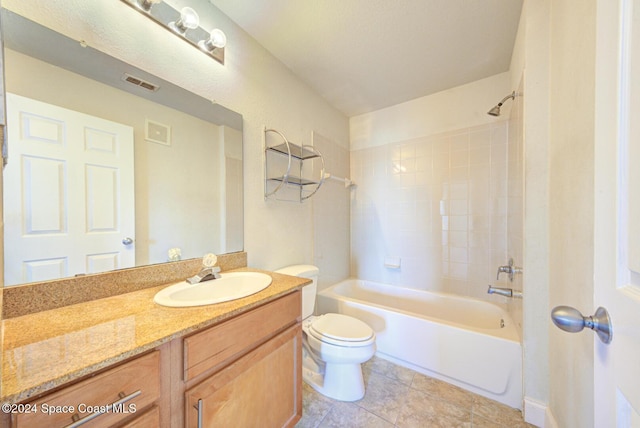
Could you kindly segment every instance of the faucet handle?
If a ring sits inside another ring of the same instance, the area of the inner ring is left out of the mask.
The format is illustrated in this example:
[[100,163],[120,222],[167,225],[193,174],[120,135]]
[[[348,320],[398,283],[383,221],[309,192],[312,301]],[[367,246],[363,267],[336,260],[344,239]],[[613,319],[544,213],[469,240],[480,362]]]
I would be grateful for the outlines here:
[[217,262],[217,256],[212,253],[208,253],[204,255],[203,260],[203,266],[207,268],[209,268],[214,267]]
[[501,273],[505,273],[510,274],[511,270],[510,266],[499,266],[497,271],[496,280],[498,280],[500,279],[500,275]]
[[507,273],[509,278],[510,282],[513,282],[514,275],[522,273],[522,268],[515,266],[514,267],[514,263],[513,258],[509,258],[508,263],[508,265],[504,266],[499,266],[498,269],[497,273],[496,280],[499,280],[500,274],[503,273]]

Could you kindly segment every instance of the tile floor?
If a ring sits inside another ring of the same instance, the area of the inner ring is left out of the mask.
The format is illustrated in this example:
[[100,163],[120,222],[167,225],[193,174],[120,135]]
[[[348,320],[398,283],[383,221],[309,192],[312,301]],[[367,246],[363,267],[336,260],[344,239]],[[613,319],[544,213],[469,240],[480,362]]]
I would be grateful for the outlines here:
[[391,363],[385,360],[375,357],[363,366],[363,370],[366,387],[366,393],[363,399],[350,403],[333,400],[323,396],[303,383],[303,416],[295,428],[355,427],[372,428],[415,427],[420,428],[443,427],[498,427],[502,428],[533,427],[523,421],[521,412],[457,387]]

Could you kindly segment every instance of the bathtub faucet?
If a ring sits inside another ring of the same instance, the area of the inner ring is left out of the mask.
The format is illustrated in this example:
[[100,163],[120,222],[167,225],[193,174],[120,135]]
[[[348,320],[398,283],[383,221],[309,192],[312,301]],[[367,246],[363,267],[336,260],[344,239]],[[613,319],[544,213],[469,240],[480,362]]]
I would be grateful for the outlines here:
[[515,298],[521,298],[523,297],[522,292],[511,289],[506,288],[494,287],[490,285],[489,284],[487,293],[490,294],[497,294],[508,297]]
[[507,273],[510,282],[514,282],[513,281],[515,274],[522,274],[522,268],[515,266],[513,258],[509,258],[508,265],[503,266],[499,266],[497,271],[496,280],[500,280],[500,273]]

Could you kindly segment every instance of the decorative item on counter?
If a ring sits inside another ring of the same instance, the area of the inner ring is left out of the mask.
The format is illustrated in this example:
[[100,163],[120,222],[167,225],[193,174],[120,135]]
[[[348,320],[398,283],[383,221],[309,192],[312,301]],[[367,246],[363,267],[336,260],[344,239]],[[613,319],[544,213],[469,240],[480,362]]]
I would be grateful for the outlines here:
[[172,262],[175,261],[180,261],[181,259],[181,249],[179,248],[172,248],[168,250],[168,261]]
[[212,253],[208,253],[203,256],[203,266],[206,267],[212,267],[216,265],[217,261],[217,256]]

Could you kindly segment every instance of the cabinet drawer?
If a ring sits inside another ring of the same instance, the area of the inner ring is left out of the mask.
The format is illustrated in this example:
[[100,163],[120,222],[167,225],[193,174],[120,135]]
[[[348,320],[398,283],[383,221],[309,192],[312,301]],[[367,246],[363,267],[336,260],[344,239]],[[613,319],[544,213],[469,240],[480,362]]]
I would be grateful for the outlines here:
[[298,321],[301,316],[301,292],[297,291],[201,332],[184,339],[185,365],[184,379],[188,381],[208,370],[216,368],[258,345],[282,330]]
[[160,425],[160,412],[158,407],[154,406],[143,414],[139,416],[125,424],[118,427],[120,428],[158,428]]
[[[52,427],[65,426],[75,421],[86,417],[97,411],[106,411],[87,425],[92,427],[105,426],[111,426],[131,416],[134,412],[142,410],[159,398],[160,392],[159,357],[159,350],[135,359],[36,400],[31,403],[37,405],[38,413],[15,414],[14,426],[23,427]],[[113,406],[106,406],[115,403],[119,403]],[[44,413],[48,409],[50,414]]]

